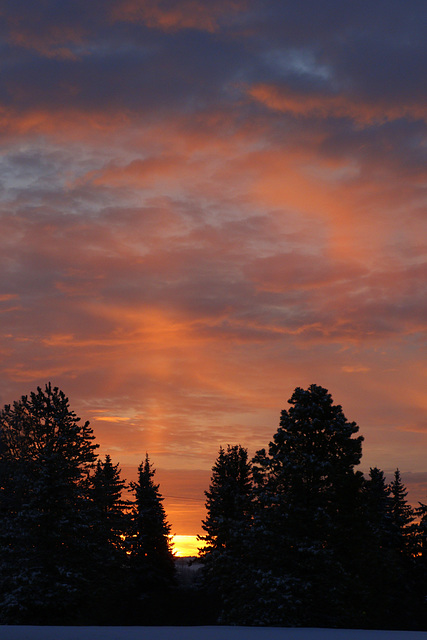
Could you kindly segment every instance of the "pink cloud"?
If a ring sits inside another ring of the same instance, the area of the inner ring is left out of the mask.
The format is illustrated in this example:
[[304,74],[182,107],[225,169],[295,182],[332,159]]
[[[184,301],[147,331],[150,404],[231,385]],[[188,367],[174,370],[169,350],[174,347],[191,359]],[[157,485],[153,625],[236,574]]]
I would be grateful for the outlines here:
[[427,120],[427,109],[417,101],[411,103],[394,105],[385,101],[365,102],[354,96],[347,96],[343,94],[332,95],[312,94],[299,94],[284,88],[261,83],[248,88],[249,95],[255,100],[274,110],[293,114],[299,116],[325,118],[331,117],[340,118],[349,118],[361,126],[365,126],[375,123],[380,123],[401,118],[420,119]]
[[231,15],[247,8],[248,0],[235,0],[229,1],[221,0],[211,4],[204,3],[199,0],[186,0],[178,4],[160,0],[121,0],[113,6],[112,19],[116,21],[142,22],[151,28],[155,28],[167,31],[176,31],[182,29],[195,29],[213,32],[218,29],[218,23],[224,19],[229,19]]

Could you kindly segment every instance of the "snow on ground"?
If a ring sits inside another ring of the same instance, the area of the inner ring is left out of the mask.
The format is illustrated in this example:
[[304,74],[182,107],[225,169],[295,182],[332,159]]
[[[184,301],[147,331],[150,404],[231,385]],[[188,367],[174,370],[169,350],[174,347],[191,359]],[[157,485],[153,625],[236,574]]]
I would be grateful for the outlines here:
[[275,628],[210,626],[202,627],[82,627],[36,626],[0,626],[0,640],[427,640],[427,632],[354,630],[332,629]]

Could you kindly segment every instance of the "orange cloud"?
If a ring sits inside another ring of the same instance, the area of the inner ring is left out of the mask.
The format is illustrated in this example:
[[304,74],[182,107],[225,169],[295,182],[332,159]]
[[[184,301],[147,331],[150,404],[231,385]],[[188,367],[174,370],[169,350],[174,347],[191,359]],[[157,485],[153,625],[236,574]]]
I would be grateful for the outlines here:
[[99,136],[119,131],[129,126],[129,118],[126,113],[86,110],[65,108],[57,109],[39,108],[35,109],[30,106],[24,112],[0,105],[0,126],[3,137],[28,136],[44,134],[51,136],[51,140],[72,141],[78,141],[83,139],[87,141],[99,142]]
[[280,88],[274,85],[261,83],[247,88],[248,94],[256,101],[273,110],[300,116],[324,118],[332,117],[339,118],[348,118],[355,121],[358,125],[363,126],[403,118],[427,120],[427,110],[425,106],[419,103],[391,105],[385,102],[364,102],[354,96],[348,96],[344,94],[330,95],[298,94],[284,88]]
[[342,367],[342,371],[346,373],[368,373],[370,370],[370,368],[366,366],[355,364],[357,365],[346,365]]
[[19,298],[18,294],[0,294],[0,302],[4,302],[12,300]]
[[111,186],[120,185],[127,185],[139,188],[159,180],[163,181],[167,179],[175,182],[179,181],[183,174],[194,174],[188,169],[184,158],[172,155],[165,155],[151,157],[139,160],[135,160],[124,166],[117,166],[110,164],[100,170],[89,173],[78,182],[83,183],[87,181],[91,182],[95,185]]
[[[87,29],[83,25],[85,21],[81,15],[80,20],[72,20],[73,16],[69,14],[62,16],[60,11],[51,11],[49,6],[42,6],[36,7],[30,5],[26,7],[8,7],[0,11],[6,32],[6,40],[19,51],[19,48],[31,50],[44,57],[62,60],[73,60],[77,58],[75,51],[76,45],[81,46],[88,33]],[[70,24],[71,20],[75,24]]]
[[[45,28],[35,30],[33,24],[31,27],[19,26],[11,29],[9,33],[9,40],[14,45],[35,51],[44,57],[62,60],[77,60],[79,56],[76,52],[76,45],[83,46],[84,35],[75,28],[66,26],[58,26],[54,25],[46,32]],[[66,42],[70,42],[67,46]]]
[[95,416],[95,420],[99,421],[103,421],[113,423],[121,423],[121,422],[130,420],[130,418],[129,417],[117,416]]
[[211,32],[216,31],[221,20],[245,9],[247,5],[247,0],[220,0],[213,3],[206,3],[199,0],[185,0],[179,3],[173,3],[162,0],[121,0],[115,3],[111,16],[113,21],[141,22],[152,28],[156,28],[166,31],[176,31],[182,29],[196,29]]

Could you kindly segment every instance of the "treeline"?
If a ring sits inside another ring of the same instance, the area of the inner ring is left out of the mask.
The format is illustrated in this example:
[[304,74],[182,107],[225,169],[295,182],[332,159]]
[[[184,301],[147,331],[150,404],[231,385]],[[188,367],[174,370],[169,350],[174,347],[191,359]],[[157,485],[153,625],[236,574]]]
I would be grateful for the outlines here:
[[137,481],[127,486],[112,458],[98,459],[92,429],[74,414],[64,393],[50,383],[0,411],[0,624],[131,624],[214,624],[427,629],[426,601],[427,597],[427,507],[411,508],[398,469],[389,484],[380,468],[371,469],[367,478],[355,469],[361,460],[363,439],[355,422],[349,422],[326,389],[312,384],[307,390],[297,388],[289,402],[290,408],[281,412],[280,425],[267,450],[262,449],[249,461],[247,450],[238,444],[220,449],[206,496],[206,518],[203,522],[202,570],[194,573],[194,579],[179,580],[171,546],[170,529],[148,455],[140,462]]
[[[170,540],[170,527],[167,522],[158,485],[153,480],[154,473],[147,455],[138,468],[138,480],[128,487],[120,477],[119,464],[113,464],[108,454],[103,461],[98,459],[92,430],[88,422],[81,424],[62,391],[49,385],[4,408],[0,414],[0,624],[151,624],[174,619],[173,602],[179,612],[179,599],[176,595],[175,567]],[[130,490],[131,499],[122,499],[125,488]]]
[[427,569],[426,531],[427,507],[422,504],[415,510],[406,501],[407,492],[397,469],[390,485],[380,469],[371,467],[368,478],[355,469],[361,459],[363,438],[356,435],[359,429],[355,423],[347,421],[341,407],[333,404],[331,396],[323,387],[312,385],[306,390],[297,388],[289,401],[290,408],[281,412],[280,425],[267,452],[262,448],[250,462],[246,449],[238,445],[221,449],[214,467],[210,488],[206,493],[207,516],[203,523],[205,548],[202,552],[204,561],[204,583],[216,601],[218,621],[224,624],[399,629],[426,629]]

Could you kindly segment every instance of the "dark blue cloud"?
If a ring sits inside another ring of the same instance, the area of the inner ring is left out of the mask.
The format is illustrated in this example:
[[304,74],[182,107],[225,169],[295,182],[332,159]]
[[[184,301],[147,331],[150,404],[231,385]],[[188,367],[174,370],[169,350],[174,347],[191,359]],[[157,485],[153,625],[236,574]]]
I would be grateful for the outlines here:
[[312,91],[339,92],[380,101],[389,100],[399,103],[424,96],[426,84],[423,80],[427,61],[427,46],[422,25],[426,15],[426,3],[413,1],[406,3],[378,0],[354,3],[309,1],[301,2],[251,2],[235,22],[212,33],[194,28],[163,32],[140,23],[112,20],[113,3],[99,0],[93,3],[52,1],[40,4],[21,0],[3,7],[3,57],[0,96],[2,104],[18,107],[41,106],[95,108],[106,104],[114,108],[179,107],[185,105],[200,108],[210,101],[233,105],[227,86],[234,82],[275,82],[308,94]]

